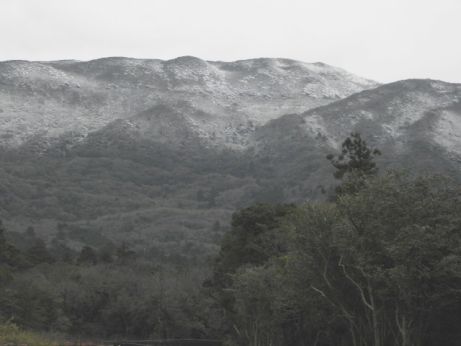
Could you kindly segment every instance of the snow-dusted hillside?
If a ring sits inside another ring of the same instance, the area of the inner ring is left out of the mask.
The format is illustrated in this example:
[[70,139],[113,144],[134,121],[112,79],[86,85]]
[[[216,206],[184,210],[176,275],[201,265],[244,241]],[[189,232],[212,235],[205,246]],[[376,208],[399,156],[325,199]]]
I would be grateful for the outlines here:
[[357,93],[346,98],[305,112],[301,114],[287,115],[272,121],[256,130],[255,135],[255,151],[263,155],[269,154],[280,161],[280,176],[287,176],[291,168],[285,168],[300,157],[307,162],[317,161],[308,171],[312,180],[305,180],[311,187],[323,182],[328,166],[324,161],[325,153],[338,151],[343,140],[352,132],[360,132],[373,147],[381,148],[383,154],[380,164],[383,168],[406,168],[428,173],[438,172],[461,178],[461,84],[454,84],[431,80],[404,80]]
[[313,135],[325,137],[337,146],[349,132],[356,131],[369,135],[376,144],[381,146],[392,143],[398,149],[405,150],[408,143],[417,140],[439,146],[449,153],[461,155],[461,84],[454,84],[431,80],[404,80],[379,87],[373,90],[367,90],[332,104],[304,113],[305,129]]
[[[165,141],[162,133],[171,134],[175,127],[187,127],[191,133],[208,144],[224,144],[231,147],[242,148],[248,140],[248,135],[255,127],[287,113],[298,113],[317,106],[324,105],[363,90],[375,87],[377,83],[350,74],[343,70],[320,63],[311,64],[285,59],[256,59],[232,62],[210,62],[187,56],[166,61],[119,58],[106,58],[86,62],[74,61],[39,62],[17,61],[0,62],[0,144],[17,145],[32,140],[48,141],[64,134],[76,139],[85,137],[88,133],[101,129],[115,120],[123,119],[125,125],[143,129],[141,134],[154,140]],[[146,113],[149,113],[149,131],[145,131]],[[180,113],[181,117],[169,116]]]
[[[353,131],[359,131],[371,146],[379,148],[383,154],[378,160],[379,169],[406,168],[418,173],[443,173],[461,180],[461,85],[429,80],[408,80],[382,85],[353,76],[342,70],[318,63],[310,64],[284,59],[260,59],[232,62],[207,62],[193,57],[182,57],[170,61],[109,58],[86,62],[64,61],[46,63],[15,61],[0,63],[0,145],[4,145],[0,159],[0,216],[11,229],[22,231],[29,225],[50,238],[58,233],[60,225],[65,224],[73,247],[88,244],[87,234],[103,242],[130,240],[133,247],[144,248],[148,244],[160,248],[182,249],[182,243],[191,242],[211,253],[217,244],[210,243],[215,222],[227,223],[234,210],[256,203],[301,202],[310,199],[325,199],[325,192],[335,184],[326,155],[337,151],[343,140]],[[215,150],[216,147],[239,150]]]

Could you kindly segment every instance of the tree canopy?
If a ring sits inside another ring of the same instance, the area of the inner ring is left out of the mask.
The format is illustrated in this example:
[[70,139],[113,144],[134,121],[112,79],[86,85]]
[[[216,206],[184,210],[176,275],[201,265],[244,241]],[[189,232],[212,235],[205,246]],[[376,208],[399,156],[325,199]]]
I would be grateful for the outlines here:
[[378,171],[375,161],[376,156],[381,155],[381,152],[377,149],[370,148],[360,134],[355,132],[345,139],[341,146],[341,152],[338,154],[331,154],[327,155],[327,158],[336,170],[334,174],[335,178],[342,179],[347,174],[355,174],[367,176],[376,174]]
[[[276,227],[276,244],[284,244],[283,251],[273,252],[268,256],[255,262],[248,261],[230,274],[231,280],[223,289],[232,302],[230,314],[233,325],[232,337],[243,345],[322,345],[385,346],[432,345],[436,344],[455,345],[460,335],[456,325],[461,322],[461,222],[460,185],[443,177],[427,177],[413,178],[402,173],[388,172],[380,176],[368,176],[360,190],[339,196],[333,203],[309,203],[290,211]],[[225,257],[231,253],[220,253]]]

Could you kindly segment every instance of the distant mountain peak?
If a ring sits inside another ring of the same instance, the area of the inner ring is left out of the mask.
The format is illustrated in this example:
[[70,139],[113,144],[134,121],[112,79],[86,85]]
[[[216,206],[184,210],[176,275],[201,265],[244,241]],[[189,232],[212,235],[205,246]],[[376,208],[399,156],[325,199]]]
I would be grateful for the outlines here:
[[174,58],[169,60],[165,60],[164,63],[169,64],[185,64],[193,66],[196,65],[204,65],[208,63],[204,60],[194,56],[186,55],[187,56],[182,56]]

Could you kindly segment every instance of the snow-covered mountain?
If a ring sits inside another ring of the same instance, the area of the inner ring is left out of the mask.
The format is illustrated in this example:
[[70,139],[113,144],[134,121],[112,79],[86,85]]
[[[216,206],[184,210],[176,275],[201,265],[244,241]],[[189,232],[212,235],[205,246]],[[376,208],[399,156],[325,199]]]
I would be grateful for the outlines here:
[[72,61],[40,62],[12,61],[0,63],[0,216],[11,229],[20,231],[33,224],[39,234],[50,239],[59,232],[66,234],[68,243],[76,247],[86,244],[109,244],[113,240],[129,241],[135,247],[162,249],[181,252],[184,244],[193,243],[203,254],[216,251],[214,223],[226,224],[234,210],[258,202],[296,202],[325,197],[324,192],[333,186],[332,170],[325,156],[338,150],[342,141],[353,131],[359,131],[371,146],[379,148],[383,153],[378,162],[380,168],[408,168],[417,173],[444,173],[461,180],[461,85],[431,80],[408,80],[382,85],[321,63],[310,64],[286,59],[258,59],[230,62],[210,62],[191,57],[183,57],[167,61],[108,58],[86,62]]
[[86,62],[72,61],[39,62],[17,61],[0,62],[0,144],[18,145],[31,140],[52,140],[64,134],[78,140],[116,120],[119,125],[141,129],[141,135],[160,141],[174,141],[172,134],[180,135],[176,128],[186,128],[189,133],[210,145],[223,145],[236,148],[243,148],[254,128],[284,114],[301,112],[345,97],[360,91],[377,86],[375,82],[355,76],[341,69],[319,63],[310,64],[286,59],[256,59],[231,62],[212,62],[186,56],[167,61],[120,58],[106,58]]
[[[279,163],[276,167],[278,177],[300,176],[305,172],[304,185],[314,187],[320,185],[331,185],[331,169],[324,159],[327,153],[338,152],[343,141],[351,132],[360,132],[371,146],[381,149],[383,153],[379,163],[382,168],[405,168],[417,173],[443,173],[461,179],[461,85],[432,80],[418,80],[414,79],[395,82],[357,93],[338,101],[298,114],[287,115],[274,120],[255,130],[254,151],[260,156],[269,156]],[[308,168],[297,163],[300,157],[307,164]]]
[[315,135],[319,135],[327,138],[332,142],[338,144],[346,134],[355,131],[372,135],[377,146],[392,142],[397,148],[404,149],[405,144],[416,139],[424,140],[445,149],[449,153],[461,155],[461,84],[452,84],[434,80],[405,80],[381,86],[377,89],[362,92],[327,106],[305,112],[302,116],[305,122],[305,129]]

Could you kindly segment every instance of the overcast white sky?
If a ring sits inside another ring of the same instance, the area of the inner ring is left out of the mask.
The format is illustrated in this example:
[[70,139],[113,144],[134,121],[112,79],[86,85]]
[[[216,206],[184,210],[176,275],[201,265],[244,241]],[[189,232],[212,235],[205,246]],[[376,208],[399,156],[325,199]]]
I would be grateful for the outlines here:
[[193,55],[204,59],[227,61],[258,57],[283,57],[312,62],[320,61],[341,67],[359,75],[384,82],[407,78],[432,78],[461,83],[461,0],[226,0],[0,0],[0,60],[22,59],[31,60],[77,59],[84,60],[109,56],[168,59],[184,55]]

